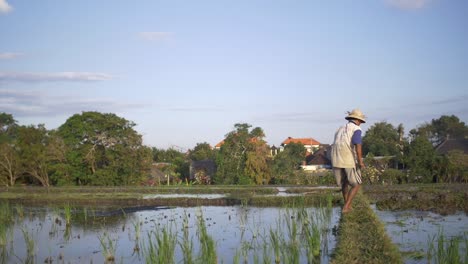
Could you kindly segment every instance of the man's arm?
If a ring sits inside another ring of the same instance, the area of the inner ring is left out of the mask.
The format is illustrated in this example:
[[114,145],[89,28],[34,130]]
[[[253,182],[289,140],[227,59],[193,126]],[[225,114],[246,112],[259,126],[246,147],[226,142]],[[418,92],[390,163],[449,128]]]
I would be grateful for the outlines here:
[[365,165],[363,161],[362,154],[362,144],[355,144],[356,153],[357,155],[358,165],[361,169],[366,167],[365,166]]

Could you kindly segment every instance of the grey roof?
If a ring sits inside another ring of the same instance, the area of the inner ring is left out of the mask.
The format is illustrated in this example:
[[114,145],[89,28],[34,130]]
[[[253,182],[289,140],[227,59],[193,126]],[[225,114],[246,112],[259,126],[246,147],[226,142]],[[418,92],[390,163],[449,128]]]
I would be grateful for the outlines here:
[[468,154],[468,138],[456,138],[452,139],[448,139],[444,141],[436,147],[436,151],[440,154],[446,154],[450,151],[455,150],[460,150],[464,152],[464,154]]

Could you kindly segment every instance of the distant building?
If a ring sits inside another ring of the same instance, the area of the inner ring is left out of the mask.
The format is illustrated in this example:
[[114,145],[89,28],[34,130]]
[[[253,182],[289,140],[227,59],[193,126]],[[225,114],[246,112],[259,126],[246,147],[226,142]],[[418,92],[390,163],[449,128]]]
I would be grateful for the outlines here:
[[308,155],[306,158],[305,164],[301,166],[304,170],[309,171],[313,171],[323,169],[330,169],[332,168],[331,161],[330,152],[331,154],[331,146],[327,144],[321,144],[317,150],[312,154]]
[[299,143],[303,144],[306,149],[307,153],[306,155],[307,157],[309,153],[311,154],[315,153],[313,152],[320,147],[320,142],[312,138],[296,138],[288,137],[288,138],[284,140],[281,144],[281,152],[284,148],[284,147],[291,143]]
[[463,151],[464,154],[468,154],[468,138],[450,138],[445,140],[440,144],[435,149],[438,154],[442,155],[446,155],[451,151],[456,150]]
[[202,184],[211,184],[213,178],[216,172],[216,165],[214,161],[212,160],[203,160],[199,161],[192,161],[190,165],[190,170],[189,174],[190,174],[189,178],[191,181],[195,181]]

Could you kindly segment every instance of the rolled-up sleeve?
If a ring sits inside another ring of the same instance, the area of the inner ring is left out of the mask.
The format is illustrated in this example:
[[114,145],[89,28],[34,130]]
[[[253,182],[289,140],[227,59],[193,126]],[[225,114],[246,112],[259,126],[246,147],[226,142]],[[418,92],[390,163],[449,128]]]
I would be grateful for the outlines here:
[[361,130],[356,130],[353,135],[351,139],[351,141],[353,145],[362,144],[362,137]]

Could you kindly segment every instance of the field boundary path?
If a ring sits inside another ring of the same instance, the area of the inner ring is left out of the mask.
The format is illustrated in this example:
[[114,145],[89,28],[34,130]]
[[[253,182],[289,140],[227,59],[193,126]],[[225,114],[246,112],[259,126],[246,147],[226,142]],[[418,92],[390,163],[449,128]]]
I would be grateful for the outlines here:
[[353,209],[350,213],[342,214],[339,225],[338,234],[338,242],[332,257],[331,263],[337,264],[342,263],[350,264],[351,263],[371,263],[375,264],[382,263],[403,263],[401,254],[397,246],[393,244],[390,238],[386,233],[384,225],[375,213],[370,207],[369,202],[365,196],[360,192],[353,201]]

